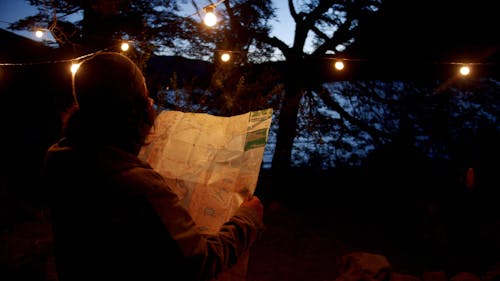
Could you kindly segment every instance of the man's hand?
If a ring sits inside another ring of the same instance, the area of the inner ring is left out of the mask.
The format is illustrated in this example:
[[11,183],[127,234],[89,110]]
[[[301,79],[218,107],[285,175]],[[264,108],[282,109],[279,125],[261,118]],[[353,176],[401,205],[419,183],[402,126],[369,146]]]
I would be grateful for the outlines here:
[[242,202],[241,206],[243,207],[247,207],[253,209],[253,210],[258,216],[262,221],[263,219],[264,208],[263,205],[258,197],[251,195],[246,200]]

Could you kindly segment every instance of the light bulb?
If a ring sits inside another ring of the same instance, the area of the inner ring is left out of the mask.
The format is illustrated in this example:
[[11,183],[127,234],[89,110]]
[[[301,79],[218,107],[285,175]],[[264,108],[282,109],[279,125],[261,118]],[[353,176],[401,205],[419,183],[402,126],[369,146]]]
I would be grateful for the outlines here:
[[210,27],[214,26],[216,23],[217,19],[214,13],[212,12],[210,12],[206,14],[204,20],[205,25],[206,25]]
[[128,43],[127,42],[123,42],[121,45],[121,50],[123,51],[127,51],[129,48],[130,47]]
[[335,61],[334,67],[338,70],[342,70],[344,67],[344,65],[342,61],[337,61],[336,63]]
[[470,68],[467,66],[462,66],[460,69],[460,74],[463,76],[467,76],[470,72]]
[[205,25],[211,27],[215,25],[217,20],[216,16],[214,12],[215,9],[214,6],[210,5],[204,8],[206,15],[205,13],[204,21]]
[[80,65],[79,63],[73,63],[70,68],[71,72],[74,74],[76,73]]
[[229,61],[231,57],[229,53],[224,53],[221,55],[221,59],[224,63],[225,62]]

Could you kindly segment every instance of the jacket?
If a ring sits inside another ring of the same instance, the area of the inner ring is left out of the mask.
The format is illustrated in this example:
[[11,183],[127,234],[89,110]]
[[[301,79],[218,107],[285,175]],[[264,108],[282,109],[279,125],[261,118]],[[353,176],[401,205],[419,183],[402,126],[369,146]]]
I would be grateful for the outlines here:
[[187,210],[181,206],[177,196],[166,183],[162,176],[135,155],[115,147],[76,147],[65,138],[48,148],[45,160],[45,174],[46,184],[49,188],[50,202],[53,227],[55,261],[60,281],[88,280],[205,280],[213,278],[236,263],[237,259],[256,241],[264,228],[263,222],[250,208],[240,207],[229,221],[225,223],[216,235],[204,235],[200,233]]

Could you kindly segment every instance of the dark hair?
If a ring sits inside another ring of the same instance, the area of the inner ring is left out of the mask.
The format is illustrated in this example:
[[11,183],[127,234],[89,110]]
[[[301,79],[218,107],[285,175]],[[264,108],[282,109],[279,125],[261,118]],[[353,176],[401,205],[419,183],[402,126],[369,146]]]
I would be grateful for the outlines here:
[[70,112],[64,126],[64,133],[68,140],[78,145],[110,145],[117,146],[134,153],[138,152],[154,122],[155,112],[150,102],[144,76],[141,71],[134,62],[122,54],[110,52],[102,52],[92,56],[81,63],[74,76],[73,85],[73,93],[76,100],[75,106]]

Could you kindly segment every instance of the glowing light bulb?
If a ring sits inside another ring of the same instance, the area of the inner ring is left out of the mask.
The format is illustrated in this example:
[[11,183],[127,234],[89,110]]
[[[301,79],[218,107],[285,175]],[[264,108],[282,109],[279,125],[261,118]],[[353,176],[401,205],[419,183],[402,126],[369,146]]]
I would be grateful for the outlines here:
[[127,51],[129,48],[130,47],[128,43],[127,42],[123,42],[121,45],[121,50],[123,51]]
[[334,65],[335,69],[340,70],[342,70],[344,67],[344,63],[340,61],[336,61]]
[[73,63],[70,68],[70,71],[74,74],[76,73],[80,65],[79,63]]
[[466,76],[470,74],[470,68],[467,66],[463,66],[459,68],[461,69],[459,70],[461,75],[464,76]]
[[210,27],[214,26],[216,24],[217,18],[214,12],[214,8],[213,6],[209,6],[205,8],[206,15],[205,13],[204,21],[205,25],[209,26]]
[[44,34],[43,31],[39,30],[36,30],[35,32],[35,36],[38,38],[42,38]]
[[221,55],[221,59],[224,63],[225,62],[229,61],[231,57],[229,53],[224,53]]

